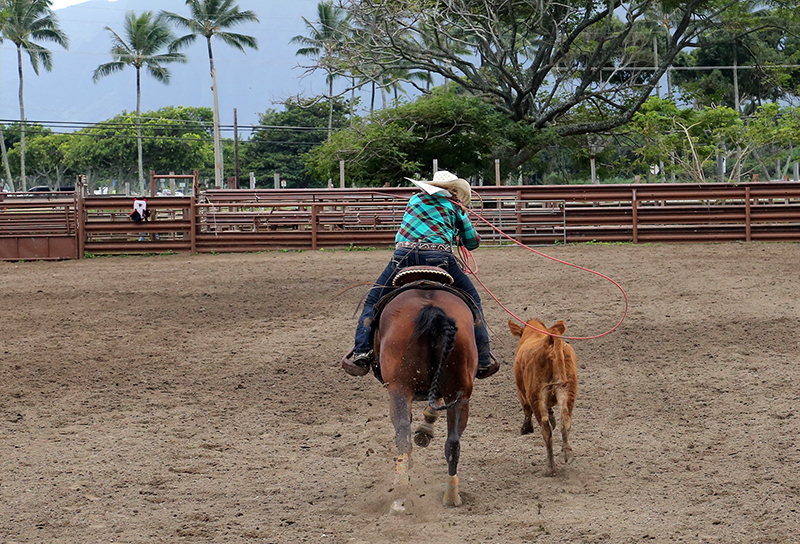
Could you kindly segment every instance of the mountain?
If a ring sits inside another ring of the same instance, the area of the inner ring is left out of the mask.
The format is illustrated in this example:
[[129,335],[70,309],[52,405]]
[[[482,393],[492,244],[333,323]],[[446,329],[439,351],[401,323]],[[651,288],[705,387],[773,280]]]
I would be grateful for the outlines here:
[[[37,78],[27,57],[23,55],[26,117],[29,121],[95,122],[110,118],[124,110],[136,111],[135,70],[131,67],[93,83],[92,76],[96,67],[112,60],[109,51],[112,43],[106,25],[122,35],[125,12],[130,10],[158,12],[162,10],[190,16],[184,0],[92,0],[56,11],[60,26],[71,40],[68,51],[49,43],[42,44],[53,52],[53,72],[42,70]],[[219,89],[221,124],[233,124],[235,107],[240,126],[257,124],[258,114],[270,109],[281,109],[277,102],[294,95],[314,96],[326,92],[325,75],[319,72],[303,78],[304,69],[297,66],[309,60],[295,55],[299,45],[288,44],[292,37],[307,33],[303,17],[315,21],[318,0],[239,0],[241,10],[252,9],[261,21],[231,29],[235,32],[256,36],[260,49],[244,54],[215,38],[213,44]],[[142,111],[155,110],[167,106],[212,107],[212,97],[208,58],[205,40],[201,38],[192,47],[183,51],[189,58],[189,63],[168,65],[172,75],[170,85],[163,85],[142,72]],[[19,118],[16,48],[6,40],[0,48],[0,117],[5,124]],[[183,31],[175,30],[176,35],[184,35]]]

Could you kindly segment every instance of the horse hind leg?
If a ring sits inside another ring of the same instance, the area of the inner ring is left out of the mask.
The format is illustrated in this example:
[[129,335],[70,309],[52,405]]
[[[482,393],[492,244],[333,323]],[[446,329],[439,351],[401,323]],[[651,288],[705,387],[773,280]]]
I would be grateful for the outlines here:
[[469,410],[468,405],[457,402],[456,405],[448,410],[448,436],[445,445],[445,455],[448,465],[448,478],[443,499],[444,506],[462,506],[462,500],[459,493],[459,484],[457,472],[457,468],[460,456],[460,438],[466,426]]
[[424,412],[424,421],[419,426],[415,432],[414,441],[415,444],[420,447],[427,447],[430,443],[433,437],[433,425],[438,418],[438,412],[429,405],[427,405]]

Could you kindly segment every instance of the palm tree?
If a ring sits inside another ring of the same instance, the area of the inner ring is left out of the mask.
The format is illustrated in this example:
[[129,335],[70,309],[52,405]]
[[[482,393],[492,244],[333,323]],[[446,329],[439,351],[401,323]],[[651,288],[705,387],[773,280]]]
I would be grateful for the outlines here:
[[141,71],[143,67],[157,81],[168,84],[170,80],[170,71],[162,65],[174,62],[186,63],[185,55],[172,51],[165,53],[158,53],[174,41],[174,36],[167,23],[161,16],[155,16],[149,11],[143,12],[138,18],[134,11],[127,11],[124,26],[125,39],[109,27],[105,27],[111,35],[112,46],[110,52],[114,61],[99,66],[92,77],[95,82],[108,75],[122,71],[127,66],[133,66],[136,71],[136,90],[137,94],[136,121],[139,185],[144,189],[143,155],[142,146],[141,119]]
[[52,70],[52,52],[35,41],[50,41],[68,49],[69,38],[58,26],[57,18],[51,8],[52,0],[5,0],[5,17],[0,28],[2,36],[15,44],[17,51],[19,86],[20,124],[20,184],[22,190],[26,190],[25,149],[26,123],[24,103],[24,88],[22,52],[26,51],[34,71],[38,76],[40,63],[48,71]]
[[185,4],[189,7],[191,14],[189,18],[170,12],[162,12],[163,16],[181,28],[188,30],[189,34],[177,39],[172,45],[172,50],[177,50],[192,44],[199,35],[206,38],[212,82],[213,106],[213,137],[215,161],[215,186],[222,187],[223,179],[223,162],[220,133],[220,118],[218,102],[218,87],[212,47],[212,39],[215,35],[225,43],[243,52],[246,46],[257,51],[257,41],[254,37],[225,31],[227,29],[248,22],[259,22],[256,15],[252,10],[241,11],[233,0],[186,0]]
[[342,9],[334,6],[331,0],[324,0],[318,3],[318,24],[316,25],[304,17],[303,19],[309,32],[308,36],[299,35],[292,38],[290,42],[304,45],[295,54],[315,58],[328,74],[326,80],[329,86],[329,115],[328,138],[330,138],[332,130],[333,104],[333,83],[338,71],[336,67],[336,55],[350,31],[349,15]]
[[[7,149],[6,149],[2,122],[0,125],[0,154],[2,157],[2,161],[7,182],[12,193],[14,189],[13,180],[11,176],[10,167],[8,160]],[[7,3],[3,0],[0,3],[0,30],[3,26],[3,23],[8,16]],[[0,34],[0,45],[3,41],[2,34]],[[3,187],[0,187],[1,191]]]

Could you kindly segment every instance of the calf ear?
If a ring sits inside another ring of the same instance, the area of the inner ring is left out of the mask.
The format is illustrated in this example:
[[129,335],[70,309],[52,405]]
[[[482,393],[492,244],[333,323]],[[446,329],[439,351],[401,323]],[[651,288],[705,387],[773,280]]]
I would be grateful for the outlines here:
[[565,324],[563,320],[558,320],[549,330],[550,333],[556,334],[560,336],[564,335],[566,328]]
[[522,336],[523,331],[522,327],[513,321],[509,319],[508,322],[509,328],[513,336],[520,337]]

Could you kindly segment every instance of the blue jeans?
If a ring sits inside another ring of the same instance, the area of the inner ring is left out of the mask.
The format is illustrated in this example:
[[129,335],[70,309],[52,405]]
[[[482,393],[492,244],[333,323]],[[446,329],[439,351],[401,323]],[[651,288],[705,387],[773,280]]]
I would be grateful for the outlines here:
[[355,353],[366,353],[372,349],[372,343],[371,324],[374,317],[374,306],[380,299],[394,289],[391,285],[396,273],[405,267],[423,265],[440,267],[448,272],[454,278],[453,286],[466,292],[474,302],[481,318],[475,322],[475,337],[481,363],[488,362],[489,352],[489,339],[483,316],[480,298],[477,291],[469,279],[459,267],[453,254],[449,252],[411,249],[396,249],[390,262],[378,279],[366,298],[362,312],[358,322],[355,337]]

